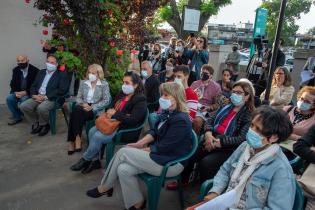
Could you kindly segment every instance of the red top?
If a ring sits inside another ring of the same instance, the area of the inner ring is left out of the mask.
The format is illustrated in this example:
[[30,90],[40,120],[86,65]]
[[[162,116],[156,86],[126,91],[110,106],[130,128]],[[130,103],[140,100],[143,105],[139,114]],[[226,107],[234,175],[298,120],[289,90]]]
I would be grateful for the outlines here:
[[221,124],[217,127],[216,132],[222,135],[224,135],[226,129],[233,118],[235,115],[237,113],[233,110],[231,110]]
[[198,102],[198,96],[196,92],[191,88],[190,87],[185,89],[186,99],[187,106],[189,109],[189,115],[191,122],[195,118],[197,110]]
[[124,97],[121,102],[119,109],[119,111],[122,111],[123,108],[127,102],[126,97]]

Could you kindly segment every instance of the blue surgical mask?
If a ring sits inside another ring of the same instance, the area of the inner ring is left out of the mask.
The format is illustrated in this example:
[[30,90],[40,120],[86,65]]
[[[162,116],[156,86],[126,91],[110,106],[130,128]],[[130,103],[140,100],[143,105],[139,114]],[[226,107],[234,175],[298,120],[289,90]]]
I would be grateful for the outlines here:
[[176,78],[175,77],[174,82],[180,85],[182,85],[182,79]]
[[246,135],[246,140],[249,145],[253,148],[256,149],[260,148],[264,146],[262,142],[263,141],[263,137],[258,134],[258,133],[253,130],[254,129],[249,128],[249,129]]
[[47,63],[46,64],[46,69],[49,71],[56,71],[57,70],[57,66],[53,64]]
[[306,111],[310,110],[312,105],[303,101],[299,100],[297,103],[298,110],[299,109],[302,111]]
[[164,110],[168,110],[171,106],[171,100],[169,99],[160,98],[159,100],[159,104],[163,111]]
[[237,95],[239,94],[232,93],[230,97],[231,101],[233,104],[233,105],[238,106],[242,104],[243,96],[241,95]]
[[141,74],[143,78],[147,78],[148,76],[148,72],[145,70],[141,70]]
[[122,90],[124,94],[128,95],[132,93],[134,93],[135,90],[133,86],[132,85],[128,85],[124,84],[123,86],[122,84]]

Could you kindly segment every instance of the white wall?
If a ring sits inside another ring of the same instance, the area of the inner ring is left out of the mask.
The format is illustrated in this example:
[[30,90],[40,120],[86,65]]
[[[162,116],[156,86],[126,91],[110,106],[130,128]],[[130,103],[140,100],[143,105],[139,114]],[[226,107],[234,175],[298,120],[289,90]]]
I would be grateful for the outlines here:
[[[7,95],[10,89],[9,84],[12,74],[12,70],[16,65],[16,55],[21,53],[28,55],[31,63],[39,68],[43,68],[45,63],[46,54],[42,52],[41,39],[47,39],[48,37],[42,35],[43,28],[41,25],[35,26],[32,24],[41,17],[42,11],[33,8],[33,0],[30,4],[26,4],[24,0],[1,0],[0,3],[0,104],[4,104]],[[49,30],[49,34],[51,34],[51,30]]]

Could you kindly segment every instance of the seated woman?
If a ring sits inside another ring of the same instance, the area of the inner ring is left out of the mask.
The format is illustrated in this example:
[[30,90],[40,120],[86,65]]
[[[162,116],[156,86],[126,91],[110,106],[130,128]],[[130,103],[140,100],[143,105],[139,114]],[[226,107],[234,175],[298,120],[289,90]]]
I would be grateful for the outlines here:
[[[160,105],[164,112],[159,116],[159,120],[156,124],[155,128],[150,130],[144,137],[137,142],[129,145],[119,150],[109,164],[102,179],[101,185],[91,190],[87,191],[87,195],[94,198],[104,195],[111,196],[116,181],[119,181],[122,189],[122,194],[126,209],[144,209],[145,203],[138,181],[137,175],[143,173],[148,173],[158,177],[161,173],[164,165],[170,161],[177,159],[186,155],[190,152],[192,145],[192,126],[188,114],[188,109],[185,100],[185,92],[183,87],[176,83],[163,83],[160,88],[161,96],[159,100]],[[179,175],[184,167],[182,162],[169,167],[166,177]],[[150,142],[151,146],[147,146]]]
[[224,69],[222,72],[222,76],[221,80],[218,80],[217,82],[221,87],[222,95],[223,95],[229,98],[230,97],[233,84],[233,82],[231,80],[232,75],[233,75],[232,71],[228,69]]
[[[275,71],[273,77],[269,101],[270,99],[270,105],[277,108],[282,108],[290,103],[292,100],[293,95],[295,90],[293,86],[291,84],[291,79],[290,72],[284,67],[278,67]],[[265,90],[261,95],[260,97],[261,101],[263,101],[265,97]]]
[[293,145],[293,149],[294,153],[298,155],[309,163],[311,163],[315,164],[315,122],[302,137]]
[[174,75],[173,71],[175,64],[175,60],[171,58],[166,61],[165,69],[166,68],[164,71],[159,72],[158,76],[160,83],[171,82],[175,81],[174,80]]
[[298,93],[297,97],[298,103],[297,101],[297,106],[286,106],[282,109],[287,112],[290,120],[293,125],[293,132],[290,136],[289,139],[295,141],[299,139],[309,130],[311,126],[315,124],[315,87],[308,86],[304,86]]
[[232,93],[230,97],[231,103],[221,108],[210,116],[205,123],[204,130],[204,140],[193,157],[190,160],[188,165],[183,172],[183,182],[187,184],[195,163],[199,161],[199,169],[201,181],[214,177],[220,167],[229,157],[233,152],[245,139],[246,134],[250,126],[251,114],[254,110],[254,91],[249,81],[238,81],[233,86]]
[[285,210],[292,209],[295,198],[295,190],[296,186],[295,179],[292,169],[287,159],[279,147],[278,143],[288,138],[293,130],[292,125],[286,115],[283,111],[274,109],[268,106],[263,106],[258,108],[253,117],[250,128],[246,135],[246,142],[242,143],[237,149],[222,166],[214,178],[213,182],[213,186],[208,195],[204,198],[205,202],[209,201],[219,196],[222,198],[228,195],[229,199],[224,199],[224,203],[220,204],[227,209],[281,209]]
[[[107,114],[113,119],[120,121],[119,129],[125,129],[134,127],[138,126],[142,124],[145,118],[147,110],[147,106],[145,97],[143,93],[143,85],[140,76],[133,72],[130,71],[125,73],[123,78],[122,93],[123,91],[122,97],[117,101],[116,105],[120,104],[118,110],[112,109],[107,110]],[[84,153],[82,158],[75,164],[71,166],[71,170],[76,171],[82,170],[82,173],[85,174],[90,172],[95,169],[99,169],[101,166],[100,162],[98,159],[98,155],[101,149],[102,145],[110,142],[114,136],[117,130],[110,135],[106,135],[102,133],[95,127],[92,127],[89,132],[89,145],[87,149]],[[134,140],[134,136],[139,137],[141,131],[137,131],[133,133],[128,133],[128,137]]]
[[72,155],[74,152],[78,152],[82,150],[82,144],[81,135],[83,127],[86,121],[93,120],[94,118],[94,114],[97,114],[103,111],[105,107],[109,105],[111,97],[108,84],[104,77],[103,69],[100,65],[96,64],[91,64],[88,68],[86,75],[87,80],[82,80],[80,84],[79,90],[76,99],[76,105],[73,111],[70,116],[70,119],[68,132],[68,136],[67,140],[69,143],[68,155]]

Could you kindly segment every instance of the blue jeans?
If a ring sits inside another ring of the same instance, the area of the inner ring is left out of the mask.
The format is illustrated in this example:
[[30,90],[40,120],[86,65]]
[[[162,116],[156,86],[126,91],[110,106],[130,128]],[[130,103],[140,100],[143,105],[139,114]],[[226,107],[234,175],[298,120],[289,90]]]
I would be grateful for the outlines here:
[[112,141],[112,139],[116,133],[116,131],[114,131],[114,133],[110,135],[106,135],[97,130],[97,129],[95,126],[91,128],[88,135],[89,135],[89,145],[86,151],[84,152],[83,157],[84,159],[89,161],[97,158],[103,144],[106,144]]
[[12,117],[16,120],[20,120],[23,115],[23,114],[19,108],[18,107],[19,102],[20,104],[29,99],[29,96],[24,96],[20,98],[17,98],[14,93],[12,93],[8,95],[6,99],[7,105],[9,109],[12,114]]

